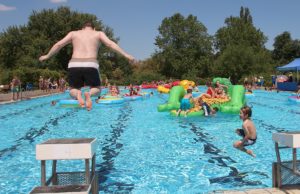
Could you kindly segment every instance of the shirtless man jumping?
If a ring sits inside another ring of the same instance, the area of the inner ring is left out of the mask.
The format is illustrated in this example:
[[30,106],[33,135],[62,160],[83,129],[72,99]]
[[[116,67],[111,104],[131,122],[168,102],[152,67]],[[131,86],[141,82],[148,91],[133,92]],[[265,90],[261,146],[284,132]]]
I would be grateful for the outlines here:
[[[122,55],[127,58],[130,62],[134,62],[134,57],[128,54],[123,50],[114,42],[108,38],[104,32],[94,30],[94,25],[90,22],[86,22],[81,30],[69,32],[65,37],[53,45],[48,54],[44,55],[39,58],[40,62],[48,59],[56,53],[62,48],[66,45],[70,43],[73,45],[73,52],[71,60],[69,61],[68,68],[69,84],[71,88],[70,95],[74,98],[78,100],[80,106],[84,108],[85,104],[88,111],[92,109],[92,103],[91,96],[100,94],[101,90],[100,84],[99,69],[99,65],[97,60],[97,56],[99,48],[100,43],[104,44],[108,47]],[[84,86],[90,86],[90,91],[84,93],[85,99],[86,101],[83,100],[81,89]]]

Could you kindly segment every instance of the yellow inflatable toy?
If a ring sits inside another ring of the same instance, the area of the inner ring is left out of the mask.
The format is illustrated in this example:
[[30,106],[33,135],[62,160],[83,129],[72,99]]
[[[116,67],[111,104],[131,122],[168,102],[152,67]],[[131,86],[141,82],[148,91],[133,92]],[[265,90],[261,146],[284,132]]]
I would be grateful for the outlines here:
[[165,86],[160,85],[157,87],[157,91],[163,93],[169,93],[170,91],[170,89],[163,87]]
[[[202,97],[203,101],[205,102],[210,106],[214,104],[220,104],[230,101],[230,98],[208,98]],[[194,105],[197,106],[197,105],[198,104]],[[197,103],[197,100],[196,101]]]
[[181,81],[180,82],[180,86],[182,86],[186,91],[190,86],[195,87],[195,83],[196,82],[187,80],[183,80]]

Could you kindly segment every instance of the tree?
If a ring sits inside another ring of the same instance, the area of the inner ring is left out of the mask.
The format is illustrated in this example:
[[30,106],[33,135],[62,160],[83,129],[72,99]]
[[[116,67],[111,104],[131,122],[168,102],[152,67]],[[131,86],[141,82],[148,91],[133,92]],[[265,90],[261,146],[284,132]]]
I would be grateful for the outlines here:
[[197,17],[190,15],[186,18],[180,14],[177,13],[172,16],[168,18],[163,19],[162,24],[158,27],[159,33],[155,40],[155,45],[157,45],[159,49],[155,54],[157,59],[159,59],[160,68],[160,72],[164,75],[168,77],[180,78],[184,75],[192,72],[198,76],[204,76],[208,69],[207,67],[211,60],[212,52],[212,47],[211,38],[208,34],[205,26],[197,20]]
[[225,27],[220,28],[216,33],[215,38],[215,46],[217,59],[214,68],[215,73],[220,76],[231,77],[234,83],[238,83],[241,78],[246,75],[262,73],[269,70],[272,65],[271,55],[265,47],[264,44],[266,43],[267,39],[262,32],[253,25],[252,17],[248,8],[241,7],[240,13],[240,17],[235,17],[231,16],[225,19]]
[[248,8],[245,8],[241,7],[240,13],[240,17],[236,17],[230,16],[231,17],[225,19],[225,24],[226,26],[221,28],[216,32],[215,37],[215,48],[216,48],[218,52],[223,52],[228,46],[233,45],[237,45],[241,44],[242,45],[249,46],[255,49],[259,49],[264,48],[264,44],[266,43],[267,39],[260,30],[255,28],[252,21],[252,17]]
[[300,56],[300,41],[298,40],[293,40],[290,33],[285,31],[281,34],[275,37],[273,46],[274,48],[272,55],[273,59],[278,61],[279,64],[285,64]]

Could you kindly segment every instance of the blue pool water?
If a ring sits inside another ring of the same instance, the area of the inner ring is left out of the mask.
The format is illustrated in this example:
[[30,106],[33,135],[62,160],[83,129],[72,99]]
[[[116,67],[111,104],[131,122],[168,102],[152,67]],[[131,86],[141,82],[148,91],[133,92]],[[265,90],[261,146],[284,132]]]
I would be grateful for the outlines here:
[[[100,193],[208,193],[215,190],[221,190],[268,187],[272,187],[272,163],[275,159],[274,144],[272,140],[272,133],[284,131],[293,131],[298,130],[300,115],[299,104],[292,103],[287,100],[290,93],[280,92],[255,91],[255,97],[248,98],[248,104],[253,107],[253,119],[258,131],[258,139],[256,144],[250,148],[258,155],[255,159],[233,148],[232,143],[240,138],[234,133],[235,128],[240,128],[242,123],[238,115],[218,113],[216,117],[182,118],[171,117],[168,113],[159,113],[156,109],[157,105],[166,102],[168,96],[156,94],[152,97],[141,101],[128,101],[123,106],[101,107],[94,107],[91,112],[76,108],[62,108],[50,106],[50,101],[67,98],[67,94],[55,95],[12,104],[0,105],[0,193],[27,193],[35,186],[40,185],[40,164],[35,158],[35,145],[52,138],[68,138],[97,137],[97,148],[96,169],[99,174],[99,183]],[[58,161],[58,171],[73,171],[84,170],[84,161]],[[291,152],[285,152],[283,158],[291,159]],[[50,175],[50,162],[47,162],[47,174]],[[201,92],[206,90],[200,87]]]

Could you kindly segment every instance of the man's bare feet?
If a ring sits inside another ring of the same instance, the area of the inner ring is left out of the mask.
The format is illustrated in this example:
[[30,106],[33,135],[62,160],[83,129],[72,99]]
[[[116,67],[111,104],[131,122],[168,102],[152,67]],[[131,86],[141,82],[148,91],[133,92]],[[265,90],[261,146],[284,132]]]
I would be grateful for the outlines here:
[[87,110],[90,111],[92,108],[92,103],[91,96],[89,92],[85,92],[84,95],[85,95],[86,105]]
[[80,91],[78,91],[77,95],[77,99],[80,107],[82,108],[86,105],[84,105],[84,101],[82,97],[82,92]]
[[247,154],[251,155],[252,157],[256,157],[256,155],[254,154],[252,150],[247,150],[247,152],[246,150]]

